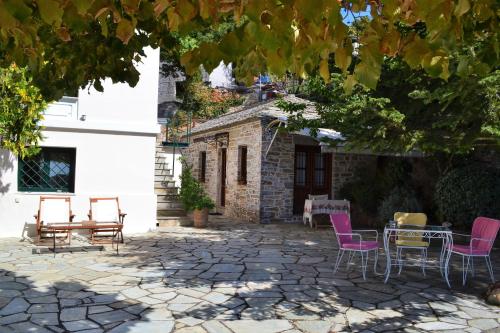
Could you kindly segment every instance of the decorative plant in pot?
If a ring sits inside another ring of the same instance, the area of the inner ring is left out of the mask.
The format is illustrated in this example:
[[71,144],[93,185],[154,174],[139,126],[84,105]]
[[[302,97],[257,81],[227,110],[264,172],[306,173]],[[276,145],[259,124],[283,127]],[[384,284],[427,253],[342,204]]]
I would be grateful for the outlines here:
[[208,211],[216,206],[215,205],[211,198],[207,195],[199,181],[193,177],[191,167],[182,159],[183,168],[181,176],[181,186],[179,195],[184,208],[188,212],[193,212],[193,216],[194,226],[200,228],[206,226],[208,221]]

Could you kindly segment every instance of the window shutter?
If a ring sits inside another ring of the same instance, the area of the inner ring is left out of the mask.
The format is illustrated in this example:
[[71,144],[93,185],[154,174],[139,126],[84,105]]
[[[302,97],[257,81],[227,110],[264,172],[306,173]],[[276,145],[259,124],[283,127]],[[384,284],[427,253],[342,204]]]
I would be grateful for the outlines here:
[[239,184],[246,184],[247,182],[247,147],[245,146],[239,146],[238,149],[238,154],[239,158],[238,165],[239,166],[238,173],[238,180]]
[[205,182],[206,178],[206,151],[202,151],[201,153],[200,151],[200,159],[199,164],[200,162],[199,171],[199,181],[201,182]]

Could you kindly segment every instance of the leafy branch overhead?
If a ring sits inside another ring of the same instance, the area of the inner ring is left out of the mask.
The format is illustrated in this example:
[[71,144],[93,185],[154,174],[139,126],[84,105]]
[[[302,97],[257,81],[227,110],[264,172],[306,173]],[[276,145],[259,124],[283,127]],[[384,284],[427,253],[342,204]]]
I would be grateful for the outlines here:
[[23,158],[34,154],[38,152],[37,142],[42,138],[39,122],[43,118],[42,113],[47,104],[41,95],[39,90],[31,84],[30,79],[25,69],[13,65],[5,69],[0,68],[0,148],[8,149],[17,155]]
[[[398,59],[387,59],[383,64],[380,82],[375,90],[369,90],[360,85],[355,85],[350,95],[344,92],[341,74],[333,74],[328,85],[316,75],[304,81],[298,92],[307,98],[316,101],[319,119],[306,119],[299,113],[289,117],[288,130],[292,131],[303,128],[309,128],[314,132],[321,128],[329,128],[341,132],[343,138],[329,143],[336,145],[340,145],[347,149],[402,153],[417,150],[427,153],[465,154],[480,148],[500,149],[500,115],[499,110],[500,70],[494,71],[482,78],[471,76],[464,81],[456,75],[451,76],[447,82],[439,79],[431,79],[422,70],[415,71]],[[279,107],[290,112],[295,111],[301,106],[282,103]]]
[[[133,85],[137,82],[138,74],[133,64],[140,60],[144,46],[178,47],[172,44],[172,33],[186,37],[193,31],[216,25],[230,18],[242,23],[218,41],[208,41],[183,54],[182,63],[191,74],[202,63],[208,71],[222,61],[235,63],[237,76],[248,81],[258,72],[268,72],[280,75],[288,71],[304,76],[318,69],[325,81],[330,78],[328,59],[333,56],[337,67],[341,69],[348,89],[358,82],[374,89],[378,82],[384,57],[400,57],[412,68],[423,68],[430,76],[446,79],[453,73],[466,76],[472,73],[483,75],[498,65],[499,53],[498,0],[386,0],[382,1],[284,0],[175,0],[1,0],[0,5],[0,66],[5,67],[13,63],[23,66],[27,65],[33,73],[34,80],[46,97],[56,98],[63,87],[70,89],[91,83],[100,88],[99,80],[106,77]],[[343,20],[344,15],[368,10],[372,18],[359,36],[353,36]],[[461,59],[458,67],[449,66],[454,51],[470,41],[482,41],[486,46],[483,51]],[[353,37],[359,44],[359,57],[353,68]]]

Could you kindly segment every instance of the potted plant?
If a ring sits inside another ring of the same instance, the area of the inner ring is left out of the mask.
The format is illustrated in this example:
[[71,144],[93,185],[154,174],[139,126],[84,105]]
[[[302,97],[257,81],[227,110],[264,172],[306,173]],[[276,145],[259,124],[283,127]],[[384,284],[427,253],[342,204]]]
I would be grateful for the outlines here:
[[215,205],[211,198],[206,194],[200,182],[196,180],[192,174],[191,167],[183,160],[183,170],[181,176],[181,186],[179,195],[184,208],[188,212],[193,212],[194,226],[200,228],[206,226],[208,221],[208,211],[216,206]]
[[197,199],[193,212],[193,216],[194,226],[199,228],[206,227],[208,220],[208,215],[209,209],[213,209],[215,206],[211,198],[207,196],[204,192],[203,195]]

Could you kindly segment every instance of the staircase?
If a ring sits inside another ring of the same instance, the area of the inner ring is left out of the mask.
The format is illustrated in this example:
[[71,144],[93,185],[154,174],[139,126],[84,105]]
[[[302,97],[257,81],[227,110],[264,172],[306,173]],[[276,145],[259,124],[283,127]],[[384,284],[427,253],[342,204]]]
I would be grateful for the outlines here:
[[192,224],[192,222],[186,215],[178,196],[179,187],[176,187],[175,182],[173,178],[172,171],[169,165],[172,164],[171,156],[167,154],[165,150],[166,148],[162,146],[161,141],[157,140],[155,163],[155,193],[157,196],[157,227],[182,226]]

